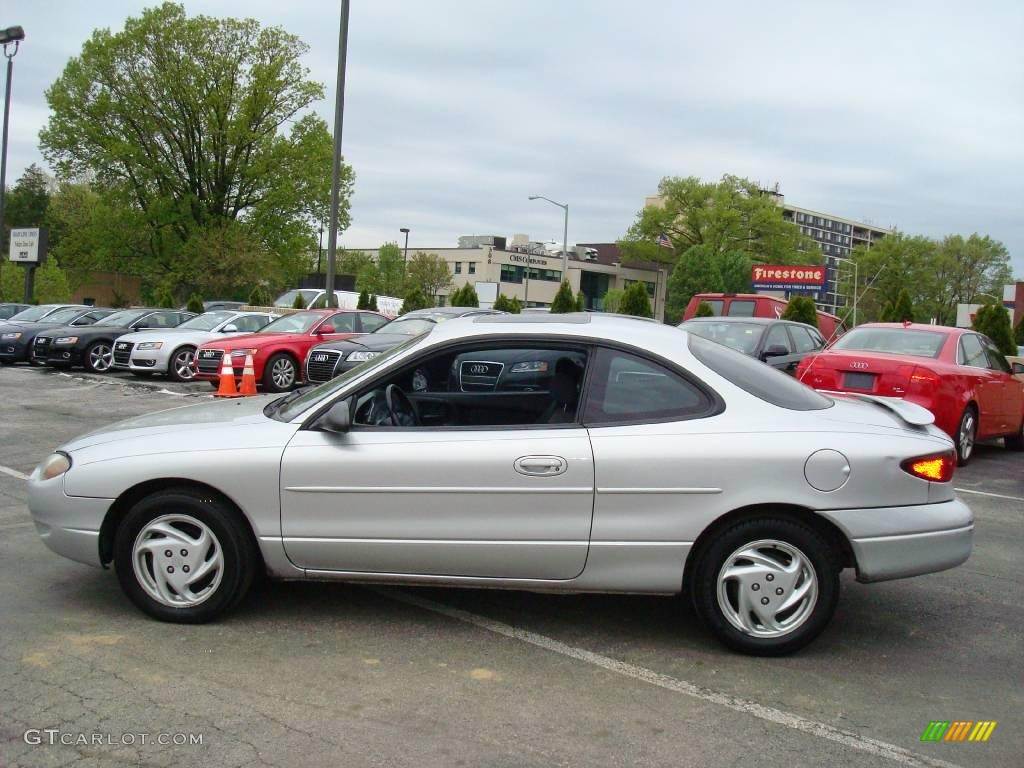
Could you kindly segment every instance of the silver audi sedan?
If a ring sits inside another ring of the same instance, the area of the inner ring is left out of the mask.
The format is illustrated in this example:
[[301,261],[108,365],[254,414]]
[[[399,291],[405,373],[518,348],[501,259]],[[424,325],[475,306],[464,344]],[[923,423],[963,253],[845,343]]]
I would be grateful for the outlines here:
[[779,656],[804,646],[826,627],[838,602],[840,570],[851,567],[863,583],[946,570],[966,561],[972,549],[973,516],[953,492],[954,447],[925,410],[905,401],[846,395],[824,396],[738,352],[672,327],[615,315],[486,315],[448,321],[319,387],[289,394],[210,402],[130,419],[71,441],[45,460],[29,479],[29,505],[41,537],[53,551],[80,562],[114,568],[126,594],[139,608],[159,620],[196,623],[219,617],[242,599],[259,573],[281,578],[578,592],[688,593],[701,617],[722,642],[741,652]]

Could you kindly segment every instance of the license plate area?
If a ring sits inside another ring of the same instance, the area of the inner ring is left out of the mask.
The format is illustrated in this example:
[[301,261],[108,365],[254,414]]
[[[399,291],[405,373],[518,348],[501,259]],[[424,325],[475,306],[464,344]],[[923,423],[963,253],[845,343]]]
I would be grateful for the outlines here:
[[846,372],[844,375],[844,387],[848,389],[853,389],[869,391],[873,390],[875,385],[876,374],[857,372]]

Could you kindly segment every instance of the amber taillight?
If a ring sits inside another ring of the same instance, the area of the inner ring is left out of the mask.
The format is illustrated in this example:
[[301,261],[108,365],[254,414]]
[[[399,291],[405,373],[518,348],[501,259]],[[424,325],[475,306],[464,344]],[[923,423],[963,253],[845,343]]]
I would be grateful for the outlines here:
[[910,474],[921,479],[933,482],[948,482],[952,480],[956,464],[955,454],[951,451],[922,456],[904,460],[901,464],[901,468]]

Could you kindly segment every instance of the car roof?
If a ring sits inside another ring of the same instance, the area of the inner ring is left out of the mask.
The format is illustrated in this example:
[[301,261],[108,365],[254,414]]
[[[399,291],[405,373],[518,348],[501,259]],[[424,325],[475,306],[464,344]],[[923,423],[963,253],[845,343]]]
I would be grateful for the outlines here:
[[706,317],[695,317],[685,321],[685,323],[706,322],[737,322],[758,324],[765,325],[780,322],[796,322],[789,320],[784,320],[780,318],[749,317],[727,316]]
[[861,328],[886,328],[908,330],[928,331],[950,333],[948,332],[965,333],[972,332],[971,329],[958,328],[954,327],[919,323],[891,323],[875,322],[873,323],[864,323],[857,326],[853,330]]
[[446,306],[442,307],[425,308],[411,311],[401,316],[404,317],[412,317],[426,315],[449,315],[453,317],[457,317],[469,314],[477,314],[482,315],[489,314],[506,314],[497,310],[475,307]]
[[648,345],[657,346],[668,344],[675,348],[685,341],[687,334],[676,327],[643,318],[605,313],[574,313],[562,314],[532,313],[527,315],[519,314],[489,314],[455,318],[434,326],[429,335],[430,343],[441,342],[463,337],[486,336],[538,336],[594,338],[620,342],[625,339],[641,347]]

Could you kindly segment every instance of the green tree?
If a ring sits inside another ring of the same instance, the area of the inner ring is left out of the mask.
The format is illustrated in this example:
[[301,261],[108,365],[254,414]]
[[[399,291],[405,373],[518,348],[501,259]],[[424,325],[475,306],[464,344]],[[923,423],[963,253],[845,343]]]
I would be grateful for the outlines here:
[[811,297],[797,295],[791,297],[781,316],[782,319],[791,320],[807,324],[817,328],[818,324],[817,312],[815,302]]
[[649,297],[645,283],[637,281],[631,284],[624,291],[623,298],[619,308],[619,313],[627,315],[650,318],[654,316]]
[[666,319],[679,322],[693,295],[703,293],[738,293],[749,292],[751,287],[751,261],[748,255],[740,251],[717,253],[707,246],[699,245],[690,248],[677,261],[668,280],[668,297]]
[[[259,245],[272,270],[260,269],[273,284],[286,284],[308,269],[309,257],[316,249],[316,222],[329,202],[333,142],[325,122],[307,110],[324,95],[322,85],[310,80],[301,60],[308,48],[298,38],[277,27],[262,27],[256,20],[187,16],[181,4],[165,3],[127,20],[123,31],[97,30],[46,92],[51,114],[40,136],[42,153],[61,179],[91,178],[95,188],[135,214],[139,262],[134,269],[150,285],[159,284],[173,268],[179,290],[212,292],[205,263],[187,259],[188,270],[178,265],[180,251],[195,238],[219,237],[225,224],[235,224]],[[344,167],[341,204],[341,228],[348,226],[352,172]],[[234,286],[252,284],[239,273]],[[192,246],[193,253],[203,251],[201,242]]]
[[518,297],[512,297],[510,300],[510,308],[508,311],[513,314],[521,314],[523,306],[522,303]]
[[451,285],[452,279],[452,274],[446,261],[438,255],[418,252],[410,258],[406,272],[406,280],[410,286],[417,287],[428,297],[435,298],[439,291],[447,289]]
[[451,295],[451,306],[474,307],[479,307],[479,299],[475,288],[472,284],[468,283]]
[[257,284],[249,294],[248,305],[256,307],[270,307],[273,299],[265,287]]
[[585,297],[582,291],[578,291],[575,297],[575,311],[579,312],[583,312],[585,309]]
[[[49,258],[42,266],[37,267],[34,280],[34,290],[31,303],[63,303],[69,300],[71,291],[66,273],[54,258]],[[20,302],[24,297],[25,268],[9,265],[0,276],[0,291],[6,299]]]
[[987,336],[1004,355],[1016,355],[1017,351],[1013,336],[1013,330],[1009,313],[1005,307],[1000,304],[988,303],[981,306],[976,313],[972,325],[973,329]]
[[368,305],[366,308],[373,311],[379,311],[376,294],[371,294],[369,297]]
[[[7,261],[11,228],[44,227],[49,226],[48,215],[50,199],[49,178],[34,162],[5,194],[4,228],[0,236],[0,279],[6,269],[12,274],[9,280],[12,284],[17,282],[17,276],[24,276],[19,269]],[[23,296],[23,289],[11,294],[3,290],[0,281],[0,300],[19,299]]]
[[202,314],[205,310],[202,296],[197,293],[192,293],[186,305],[186,310],[198,314]]
[[377,259],[378,283],[373,293],[389,296],[399,296],[403,294],[405,287],[405,267],[401,248],[394,242],[382,245],[379,250]]
[[1024,346],[1024,316],[1022,316],[1020,321],[1017,324],[1014,333],[1014,340],[1018,346]]
[[914,318],[914,314],[912,302],[909,291],[905,288],[900,290],[895,302],[887,302],[882,311],[880,319],[883,322],[913,322]]
[[714,317],[715,315],[712,306],[706,302],[702,301],[699,302],[695,312],[695,317]]
[[306,308],[306,303],[301,292],[296,292],[295,298],[292,305],[292,308],[301,310]]
[[511,312],[512,302],[510,299],[503,294],[499,292],[491,308],[497,311]]
[[432,302],[427,297],[419,287],[415,287],[406,293],[401,309],[400,314],[404,314],[416,310],[429,308],[433,306]]
[[174,295],[172,289],[167,286],[163,286],[156,293],[154,301],[155,306],[165,308],[174,308],[176,304]]
[[357,302],[357,309],[364,310],[369,309],[370,301],[370,297],[368,292],[364,289],[360,291]]
[[567,280],[563,280],[553,300],[549,311],[554,314],[561,313],[570,313],[576,311],[576,301],[570,286]]
[[606,292],[602,302],[602,310],[611,313],[618,313],[624,293],[623,289],[611,289]]

